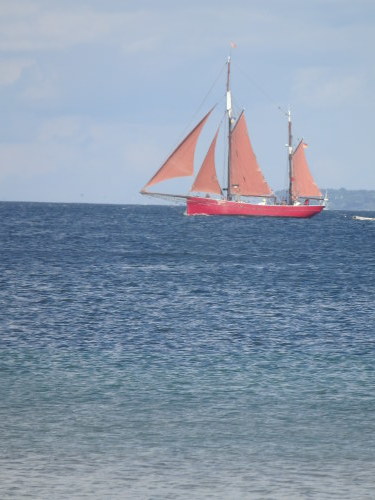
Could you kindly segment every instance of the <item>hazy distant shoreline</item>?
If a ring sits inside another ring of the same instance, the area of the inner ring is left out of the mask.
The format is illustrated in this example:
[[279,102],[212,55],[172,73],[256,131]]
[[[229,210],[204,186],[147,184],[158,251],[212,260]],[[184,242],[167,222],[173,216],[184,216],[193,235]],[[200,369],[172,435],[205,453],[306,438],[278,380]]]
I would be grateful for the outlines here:
[[[334,189],[327,188],[320,190],[325,194],[327,193],[328,199],[327,210],[333,210],[362,211],[375,211],[375,190],[349,190],[344,188]],[[57,201],[47,200],[43,201],[29,200],[0,200],[0,202],[19,203],[48,203],[79,204],[112,205],[163,205],[167,207],[168,203],[159,202],[155,203],[154,199],[149,203],[127,203],[125,200],[124,203],[109,202],[107,203],[91,201],[92,202],[76,201]],[[281,196],[281,191],[276,191],[277,196]]]
[[[348,190],[344,188],[336,189],[331,189],[327,188],[328,204],[328,209],[333,210],[352,210],[375,211],[375,190]],[[322,190],[324,194],[326,190]]]

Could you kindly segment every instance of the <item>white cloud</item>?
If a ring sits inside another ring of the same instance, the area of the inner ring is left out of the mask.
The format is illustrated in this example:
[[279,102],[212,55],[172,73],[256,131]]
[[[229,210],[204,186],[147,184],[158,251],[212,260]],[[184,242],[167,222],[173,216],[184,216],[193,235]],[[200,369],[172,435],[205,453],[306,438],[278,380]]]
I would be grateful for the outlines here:
[[[329,21],[329,12],[317,3],[302,8],[294,8],[294,0],[288,0],[285,6],[277,2],[253,2],[249,5],[243,1],[235,0],[230,6],[224,5],[214,7],[208,2],[195,2],[167,8],[168,2],[126,2],[121,6],[111,1],[99,7],[94,3],[80,1],[74,2],[48,2],[41,0],[28,1],[24,0],[0,0],[2,15],[0,19],[0,49],[4,51],[47,51],[62,50],[80,44],[102,43],[116,47],[122,47],[125,53],[159,52],[165,51],[183,53],[207,53],[214,48],[224,47],[234,37],[242,49],[279,52],[288,49],[311,55],[329,46],[330,50],[349,51],[372,38],[372,25],[364,18],[339,24]],[[333,1],[328,9],[337,9]]]
[[22,91],[21,94],[22,99],[30,102],[41,101],[46,101],[58,98],[60,93],[58,77],[53,71],[48,72],[44,71],[37,67]]
[[36,143],[10,143],[0,145],[0,178],[4,179],[9,176],[22,178],[25,179],[34,177],[36,175],[41,175],[53,169],[55,152],[52,146],[42,147]]
[[158,47],[160,48],[161,43],[161,39],[155,36],[151,37],[147,37],[132,41],[127,41],[124,43],[122,45],[123,52],[126,54],[135,54],[143,52],[150,52],[155,51]]
[[9,18],[17,16],[27,16],[32,15],[40,9],[39,3],[34,0],[16,0],[18,1],[10,0],[0,0],[0,6],[2,18]]
[[90,125],[88,120],[84,117],[70,115],[72,116],[61,116],[50,119],[43,122],[37,136],[37,140],[43,143],[53,142],[56,143],[69,143],[82,144],[91,140],[90,135]]
[[[372,11],[373,0],[316,0],[302,5],[301,0],[252,0],[233,0],[231,5],[218,0],[184,2],[140,0],[0,0],[0,49],[5,53],[0,60],[0,94],[4,105],[0,167],[6,176],[0,186],[3,193],[16,192],[21,182],[40,199],[58,199],[55,184],[68,200],[74,200],[83,190],[98,202],[105,192],[109,200],[129,200],[156,170],[169,151],[170,137],[186,125],[184,117],[191,116],[211,84],[227,54],[229,39],[237,42],[238,48],[233,54],[233,96],[260,115],[265,99],[253,91],[240,73],[247,74],[280,105],[297,105],[301,116],[299,128],[315,138],[317,163],[334,149],[337,164],[329,164],[331,178],[344,179],[342,171],[350,172],[352,163],[347,150],[339,156],[342,142],[359,144],[364,159],[369,156],[373,102],[370,98],[373,86],[372,51],[374,36]],[[263,141],[260,133],[256,139],[260,155],[263,148],[270,152],[266,162],[278,166],[279,152],[270,151],[268,135]],[[329,145],[323,147],[327,132],[321,125],[321,107],[330,107]],[[353,116],[357,112],[357,125],[337,130],[344,114]],[[363,160],[364,168],[361,183],[373,182],[372,166]],[[349,173],[343,185],[350,185]]]
[[329,68],[309,67],[298,71],[296,75],[293,92],[296,100],[306,105],[328,108],[344,105],[351,101],[357,100],[358,96],[364,91],[365,84],[363,76],[356,74],[345,74],[341,75]]
[[65,7],[61,4],[52,4],[47,5],[37,1],[32,3],[21,1],[16,9],[8,8],[0,18],[0,49],[4,51],[22,51],[59,50],[71,47],[78,44],[98,42],[104,39],[110,40],[127,33],[132,37],[134,33],[134,28],[141,26],[144,19],[144,12],[101,12],[78,4],[74,7]]
[[0,85],[5,86],[11,85],[17,81],[21,76],[24,70],[34,65],[36,63],[31,59],[10,59],[8,60],[0,60]]

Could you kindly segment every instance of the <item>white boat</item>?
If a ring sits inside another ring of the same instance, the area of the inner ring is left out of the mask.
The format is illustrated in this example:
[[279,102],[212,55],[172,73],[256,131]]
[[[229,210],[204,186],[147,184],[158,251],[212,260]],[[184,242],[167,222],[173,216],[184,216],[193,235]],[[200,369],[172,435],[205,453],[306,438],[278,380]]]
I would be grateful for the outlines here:
[[360,220],[375,221],[375,217],[367,217],[355,215],[354,217],[353,215],[353,219],[356,220]]

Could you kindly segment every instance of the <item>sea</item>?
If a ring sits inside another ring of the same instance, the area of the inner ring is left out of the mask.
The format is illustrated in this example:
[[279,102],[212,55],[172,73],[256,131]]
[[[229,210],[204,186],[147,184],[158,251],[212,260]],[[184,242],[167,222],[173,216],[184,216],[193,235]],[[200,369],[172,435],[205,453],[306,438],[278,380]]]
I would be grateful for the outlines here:
[[375,221],[352,220],[353,212],[326,211],[310,220],[228,217],[186,217],[182,206],[113,205],[1,202],[0,215],[0,498],[49,500],[100,499],[166,500],[171,499],[348,499],[375,499]]

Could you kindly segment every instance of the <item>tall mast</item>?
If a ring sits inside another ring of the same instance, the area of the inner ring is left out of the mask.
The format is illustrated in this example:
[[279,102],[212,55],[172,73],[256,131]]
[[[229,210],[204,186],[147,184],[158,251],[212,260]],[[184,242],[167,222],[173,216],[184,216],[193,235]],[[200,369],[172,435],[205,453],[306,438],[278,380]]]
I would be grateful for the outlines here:
[[231,101],[230,78],[230,70],[231,58],[232,57],[228,56],[227,66],[227,70],[226,103],[226,110],[228,118],[228,159],[227,168],[228,166],[227,175],[227,199],[230,200],[231,198],[231,180],[230,169],[231,147],[232,121],[232,105]]
[[288,194],[288,204],[292,205],[293,203],[293,151],[292,140],[293,142],[292,131],[291,112],[292,111],[288,110],[288,168],[289,183]]

